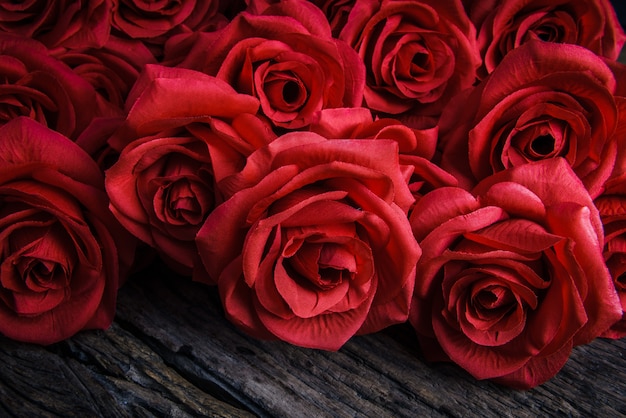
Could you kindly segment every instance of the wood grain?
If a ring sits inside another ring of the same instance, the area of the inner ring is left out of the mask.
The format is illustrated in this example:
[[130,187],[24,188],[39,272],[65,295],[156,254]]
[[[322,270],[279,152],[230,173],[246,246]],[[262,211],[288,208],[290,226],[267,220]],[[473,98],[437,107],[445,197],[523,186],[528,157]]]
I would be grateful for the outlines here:
[[452,364],[429,364],[422,359],[410,326],[401,325],[377,334],[353,338],[337,353],[295,347],[281,342],[256,341],[244,335],[224,319],[215,290],[174,275],[157,266],[133,278],[120,292],[116,320],[107,331],[85,331],[66,341],[47,347],[0,340],[0,417],[62,416],[99,417],[137,416],[320,417],[457,417],[472,416],[495,417],[573,416],[626,416],[626,340],[597,340],[591,344],[576,348],[567,364],[557,376],[540,387],[527,391],[513,391],[486,381],[477,381]]

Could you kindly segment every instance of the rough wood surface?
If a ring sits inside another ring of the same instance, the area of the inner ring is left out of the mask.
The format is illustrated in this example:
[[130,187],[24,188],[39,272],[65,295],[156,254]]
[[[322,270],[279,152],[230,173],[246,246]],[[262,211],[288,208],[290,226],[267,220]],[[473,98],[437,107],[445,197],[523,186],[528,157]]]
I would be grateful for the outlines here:
[[454,365],[435,365],[424,362],[411,329],[403,324],[378,334],[354,338],[337,353],[298,348],[284,343],[258,341],[246,337],[224,319],[215,290],[154,268],[130,280],[120,292],[116,321],[108,331],[85,331],[66,341],[47,348],[0,339],[0,417],[70,417],[165,416],[358,417],[455,417],[626,416],[626,340],[598,340],[589,345],[577,348],[564,368],[557,376],[540,387],[527,391],[513,391],[488,382],[476,381]]

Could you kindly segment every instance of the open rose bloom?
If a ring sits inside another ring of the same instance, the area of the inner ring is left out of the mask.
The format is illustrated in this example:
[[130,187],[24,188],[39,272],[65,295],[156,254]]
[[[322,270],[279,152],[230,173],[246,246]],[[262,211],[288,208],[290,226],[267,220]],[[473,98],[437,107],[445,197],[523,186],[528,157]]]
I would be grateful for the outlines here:
[[227,316],[236,324],[254,336],[265,338],[278,338],[301,346],[337,350],[354,334],[373,332],[393,324],[406,321],[415,277],[415,265],[421,252],[411,232],[406,213],[413,200],[398,161],[397,145],[394,141],[356,140],[329,140],[314,133],[290,133],[252,154],[241,173],[225,180],[221,186],[233,191],[231,197],[211,213],[197,237],[200,255],[211,277],[217,282]]
[[411,322],[418,332],[426,355],[432,358],[449,358],[480,379],[494,379],[515,387],[528,388],[543,382],[555,374],[565,363],[573,346],[586,343],[601,335],[622,316],[622,309],[602,253],[604,237],[599,214],[583,185],[562,158],[528,164],[496,174],[484,180],[471,192],[458,188],[440,188],[423,197],[417,204],[411,216],[411,226],[424,251],[418,264],[416,292],[412,307]]
[[484,62],[479,72],[481,76],[491,73],[509,52],[529,41],[538,39],[555,43],[562,43],[580,45],[603,57],[616,60],[626,39],[609,0],[557,0],[549,2],[538,0],[510,0],[506,1],[488,0],[463,0],[469,16],[476,27],[478,46]]
[[117,291],[129,270],[134,252],[134,241],[107,209],[108,203],[101,171],[88,154],[65,137],[23,116],[13,120],[0,128],[0,231],[0,333],[15,339],[43,344],[58,342],[83,329],[107,328],[113,320]]
[[[136,83],[127,100],[127,118],[109,139],[109,144],[120,152],[119,158],[106,172],[106,189],[111,201],[111,211],[132,234],[156,250],[171,267],[182,274],[190,274],[196,277],[203,274],[194,240],[197,232],[208,215],[222,198],[214,183],[238,171],[245,163],[245,157],[260,145],[270,141],[274,136],[264,123],[255,116],[259,105],[255,97],[238,94],[227,84],[213,77],[187,69],[171,68],[156,65],[147,67]],[[187,107],[180,105],[177,100],[186,98]]]
[[302,128],[314,121],[318,112],[322,109],[359,106],[363,98],[364,80],[364,65],[354,50],[343,41],[332,37],[330,27],[321,11],[307,2],[288,0],[271,5],[260,14],[243,12],[237,16],[215,36],[200,37],[194,42],[188,57],[180,65],[213,75],[227,82],[239,92],[254,96],[259,99],[262,112],[275,126],[290,129]]
[[559,157],[565,158],[593,196],[597,196],[613,170],[617,153],[617,138],[615,134],[619,116],[615,97],[616,81],[613,73],[601,58],[584,48],[574,45],[562,45],[537,41],[531,41],[510,52],[494,72],[474,88],[457,97],[441,117],[442,167],[454,174],[465,187],[471,187],[484,178],[499,171],[534,161]]
[[369,109],[379,115],[393,115],[413,126],[432,127],[450,98],[473,84],[476,78],[476,70],[480,63],[476,42],[475,30],[464,10],[460,0],[426,0],[417,2],[398,0],[357,0],[349,7],[340,7],[342,2],[316,1],[325,12],[337,37],[346,42],[358,53],[366,68],[366,85],[364,93],[364,102]]
[[454,362],[477,378],[526,389],[547,381],[563,367],[575,347],[597,339],[626,337],[626,64],[619,61],[626,35],[609,0],[182,0],[164,3],[133,0],[0,2],[0,333],[18,340],[51,344],[88,328],[106,328],[113,318],[117,291],[130,272],[146,265],[136,245],[177,274],[217,289],[226,319],[249,335],[315,349],[338,350],[353,336],[376,332],[394,324],[408,323],[428,360]]

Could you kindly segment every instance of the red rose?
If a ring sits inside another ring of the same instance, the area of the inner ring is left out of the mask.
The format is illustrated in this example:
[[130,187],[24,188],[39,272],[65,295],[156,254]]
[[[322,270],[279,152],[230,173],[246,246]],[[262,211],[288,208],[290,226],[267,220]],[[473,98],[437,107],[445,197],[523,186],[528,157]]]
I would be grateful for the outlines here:
[[361,105],[364,85],[364,65],[353,50],[343,42],[332,38],[328,23],[321,11],[308,2],[286,1],[270,6],[260,15],[243,12],[236,16],[217,36],[199,37],[191,49],[189,56],[181,65],[213,75],[227,82],[239,92],[257,97],[260,101],[262,113],[276,126],[289,129],[297,129],[307,126],[314,121],[319,111],[327,108],[352,107]]
[[612,179],[619,179],[616,181],[621,182],[620,178],[626,176],[626,64],[619,62],[615,62],[605,59],[605,61],[613,73],[616,81],[616,86],[614,94],[614,98],[618,112],[618,118],[614,136],[617,142],[617,155],[614,167],[606,186],[608,188],[612,187],[610,184]]
[[450,359],[479,379],[491,379],[518,388],[529,388],[548,380],[565,364],[573,346],[587,343],[604,332],[622,316],[622,309],[602,254],[603,232],[599,215],[589,194],[563,158],[526,164],[494,174],[483,181],[471,193],[460,188],[439,188],[426,195],[417,203],[410,220],[415,235],[423,250],[416,272],[417,281],[410,319],[418,333],[426,356],[436,360]]
[[[616,164],[610,179],[606,182],[604,192],[594,200],[604,225],[605,238],[604,245],[604,256],[610,272],[613,278],[614,284],[620,298],[623,312],[622,320],[618,322],[602,336],[612,338],[621,338],[626,336],[626,208],[626,116],[626,98],[617,96],[618,105],[620,105],[620,118],[616,135],[618,140],[618,156]],[[626,66],[620,65],[622,72],[626,69]],[[623,81],[623,72],[618,79]]]
[[145,65],[156,63],[156,59],[143,43],[111,36],[102,48],[58,49],[51,52],[55,57],[69,66],[76,73],[91,84],[99,93],[113,105],[121,109],[131,88]]
[[106,188],[111,200],[111,210],[121,223],[134,235],[157,250],[172,267],[184,274],[200,274],[205,271],[199,264],[194,240],[196,232],[221,198],[215,187],[215,182],[240,170],[245,163],[246,156],[259,146],[273,139],[273,134],[254,114],[258,108],[258,101],[252,97],[238,94],[228,85],[213,77],[190,70],[148,65],[129,95],[127,119],[109,141],[113,148],[121,151],[118,161],[106,172]]
[[312,0],[311,2],[318,6],[325,15],[330,25],[333,36],[338,37],[342,29],[347,23],[351,11],[355,4],[356,0]]
[[395,141],[343,140],[328,140],[314,133],[294,132],[283,136],[251,155],[241,173],[224,180],[236,192],[210,214],[197,236],[200,255],[209,274],[217,283],[227,318],[254,337],[280,339],[299,346],[337,350],[354,334],[374,332],[392,324],[405,321],[408,313],[408,304],[413,286],[415,264],[421,252],[411,233],[406,213],[413,200],[398,162],[398,149]]
[[69,337],[82,329],[107,328],[113,319],[118,286],[122,283],[131,264],[134,251],[134,242],[115,220],[107,208],[108,203],[104,188],[102,174],[98,167],[82,149],[63,136],[23,116],[14,120],[0,128],[0,227],[1,234],[0,281],[0,332],[13,339],[44,344],[54,343]]
[[66,0],[44,1],[31,0],[18,2],[10,1],[0,3],[0,27],[1,31],[36,39],[44,44],[49,48],[61,47],[72,48],[101,47],[106,43],[110,33],[112,0],[88,0],[70,1]]
[[457,186],[457,179],[442,169],[432,161],[435,156],[438,137],[438,128],[422,129],[411,128],[392,118],[385,118],[374,120],[370,111],[365,108],[350,108],[348,109],[328,109],[321,112],[319,120],[310,127],[311,131],[318,133],[328,138],[386,139],[397,141],[399,148],[399,160],[404,169],[408,170],[407,174],[409,187],[416,201],[425,193],[435,188],[447,186]]
[[429,0],[420,2],[399,0],[356,0],[345,25],[339,33],[339,38],[345,40],[356,50],[366,66],[366,87],[364,95],[366,106],[376,112],[395,115],[404,114],[408,117],[421,116],[437,118],[445,105],[451,97],[474,83],[480,62],[475,41],[475,30],[466,15],[460,0]]
[[74,141],[95,117],[116,115],[119,111],[104,100],[88,82],[75,73],[65,64],[49,55],[48,50],[40,43],[27,38],[16,37],[6,34],[0,34],[0,55],[2,55],[2,66],[0,70],[0,88],[3,98],[0,104],[0,125],[20,116],[27,116],[68,137]]
[[469,188],[482,179],[496,172],[538,160],[562,157],[566,159],[594,197],[600,193],[615,164],[616,150],[615,132],[618,119],[617,107],[614,95],[616,79],[600,57],[580,46],[531,41],[509,53],[493,73],[472,90],[456,98],[446,109],[441,118],[442,167],[456,176],[465,188]]
[[75,142],[88,153],[101,169],[103,172],[116,162],[119,156],[119,151],[113,148],[109,143],[110,138],[120,127],[125,121],[124,117],[120,117],[100,118],[94,119],[87,129],[83,131],[81,135],[77,138]]
[[159,47],[163,44],[168,37],[178,33],[198,31],[213,31],[226,23],[226,18],[219,12],[220,0],[183,0],[172,2],[153,2],[142,0],[113,0],[112,21],[112,26],[126,37],[133,39],[139,39]]
[[530,40],[540,40],[558,43],[576,44],[587,48],[599,55],[613,60],[617,59],[626,39],[610,0],[561,0],[548,2],[541,0],[509,0],[505,1],[491,0],[464,0],[470,18],[477,28],[478,43],[484,63],[480,71],[481,78],[493,71],[511,50]]
[[604,255],[606,262],[614,282],[615,287],[620,298],[623,313],[622,319],[611,327],[603,336],[611,338],[621,338],[626,336],[626,177],[622,177],[619,182],[615,182],[613,187],[594,201],[598,209],[604,225],[605,238]]

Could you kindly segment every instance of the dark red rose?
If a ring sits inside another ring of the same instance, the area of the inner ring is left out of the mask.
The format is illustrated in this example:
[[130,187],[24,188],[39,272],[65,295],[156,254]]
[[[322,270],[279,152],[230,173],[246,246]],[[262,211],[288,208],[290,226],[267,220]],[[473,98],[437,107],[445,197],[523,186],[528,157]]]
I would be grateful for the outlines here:
[[221,198],[214,183],[239,171],[244,166],[246,156],[273,138],[272,130],[254,115],[259,106],[256,98],[238,94],[223,81],[196,71],[152,65],[148,65],[129,95],[127,119],[108,141],[113,148],[121,151],[119,158],[106,173],[106,189],[111,201],[111,210],[121,223],[135,236],[154,248],[178,272],[197,276],[205,271],[199,264],[195,241],[196,232]]
[[320,8],[329,22],[333,36],[338,37],[342,29],[347,23],[350,13],[356,2],[356,0],[312,0],[312,2]]
[[60,49],[52,51],[52,55],[69,66],[76,73],[91,84],[98,93],[116,107],[122,109],[128,94],[145,65],[156,63],[156,59],[145,45],[139,42],[111,36],[106,44],[100,48]]
[[478,45],[484,62],[479,75],[483,77],[492,72],[509,52],[530,40],[541,40],[550,42],[576,44],[587,48],[599,55],[614,60],[618,57],[626,38],[610,0],[558,0],[554,1],[534,0],[510,0],[506,1],[488,0],[464,0],[470,18],[477,28]]
[[160,47],[170,36],[182,33],[197,31],[212,31],[226,24],[227,20],[220,12],[220,0],[185,0],[157,2],[142,0],[113,0],[112,26],[126,38],[137,39]]
[[397,142],[386,140],[328,140],[314,133],[292,131],[250,155],[244,170],[219,184],[235,192],[211,213],[196,237],[200,255],[209,274],[217,283],[227,318],[254,337],[279,339],[301,346],[332,350],[339,349],[352,335],[374,332],[392,324],[406,321],[414,279],[415,264],[421,252],[411,233],[406,213],[413,200],[399,163]]
[[456,98],[446,109],[441,118],[442,167],[456,176],[465,188],[469,188],[484,178],[496,172],[538,160],[564,157],[594,197],[599,195],[614,166],[617,149],[615,135],[618,119],[617,105],[614,96],[616,83],[612,71],[597,55],[580,46],[534,41],[530,41],[508,54],[493,73],[476,87]]
[[332,37],[328,23],[319,9],[307,2],[285,1],[269,6],[260,16],[244,11],[236,17],[216,36],[198,37],[187,59],[179,65],[201,71],[224,80],[241,93],[252,95],[259,99],[262,112],[275,126],[294,130],[305,127],[314,121],[319,111],[327,108],[352,107],[361,105],[364,85],[364,67],[358,56],[347,44]]
[[83,48],[90,47],[97,48],[102,46],[106,43],[110,33],[112,0],[81,0],[77,1],[59,0],[27,0],[18,2],[14,1],[6,1],[0,2],[0,30],[6,32],[39,40],[49,48],[53,48],[61,46],[68,48]]
[[450,98],[462,90],[473,85],[480,62],[475,41],[475,30],[464,10],[460,0],[429,0],[420,2],[399,0],[357,0],[351,10],[348,19],[339,34],[339,38],[346,41],[356,50],[366,66],[366,87],[364,95],[366,106],[377,113],[398,115],[403,114],[409,119],[416,116],[437,118]]
[[614,98],[618,114],[618,118],[614,134],[617,144],[617,155],[611,176],[607,183],[606,188],[612,187],[610,183],[613,179],[617,179],[617,182],[622,182],[621,178],[626,175],[626,64],[619,62],[614,62],[606,59],[605,61],[613,73],[616,81],[616,86],[614,94]]
[[75,142],[89,154],[99,166],[103,172],[116,162],[119,156],[119,151],[113,148],[109,143],[110,137],[121,127],[125,120],[123,116],[118,117],[98,118],[94,119],[87,129],[85,129]]
[[483,180],[471,193],[461,188],[439,188],[424,196],[416,205],[410,220],[415,235],[423,251],[416,273],[417,280],[410,321],[417,331],[425,354],[432,360],[452,360],[478,379],[489,379],[518,388],[529,388],[545,382],[562,368],[574,346],[587,343],[601,335],[622,316],[622,309],[602,253],[603,229],[599,214],[588,192],[563,157],[530,163],[499,172]]
[[43,344],[50,344],[67,338],[84,329],[105,328],[109,326],[114,316],[117,291],[129,270],[134,252],[134,240],[116,221],[107,208],[108,202],[100,169],[82,149],[65,137],[27,118],[19,117],[0,128],[0,269],[0,332],[13,339]]
[[626,99],[623,92],[626,66],[619,64],[613,68],[618,80],[618,92],[620,96],[616,98],[620,117],[616,134],[618,145],[618,155],[612,175],[606,183],[604,192],[594,200],[604,225],[605,238],[604,247],[604,256],[620,299],[623,312],[622,320],[613,325],[603,336],[610,338],[621,338],[626,336]]
[[626,176],[614,180],[611,187],[595,201],[604,225],[605,239],[604,256],[620,299],[623,314],[621,319],[602,335],[611,338],[621,338],[626,336]]
[[27,116],[60,133],[74,140],[83,132],[95,117],[118,115],[120,111],[105,101],[88,82],[75,73],[66,65],[57,59],[49,55],[48,51],[41,43],[27,38],[17,37],[6,34],[0,34],[0,53],[2,60],[0,67],[0,93],[2,97],[0,104],[0,125],[20,116]]

